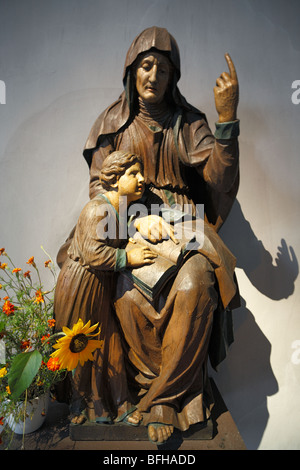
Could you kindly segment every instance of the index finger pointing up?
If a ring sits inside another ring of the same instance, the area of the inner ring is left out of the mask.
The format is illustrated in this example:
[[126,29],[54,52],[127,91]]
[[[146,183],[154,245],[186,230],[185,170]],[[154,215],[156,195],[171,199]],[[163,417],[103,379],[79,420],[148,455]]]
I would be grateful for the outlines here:
[[235,67],[231,58],[229,54],[227,52],[225,55],[225,58],[227,62],[230,73],[231,79],[236,80],[237,80],[237,75]]

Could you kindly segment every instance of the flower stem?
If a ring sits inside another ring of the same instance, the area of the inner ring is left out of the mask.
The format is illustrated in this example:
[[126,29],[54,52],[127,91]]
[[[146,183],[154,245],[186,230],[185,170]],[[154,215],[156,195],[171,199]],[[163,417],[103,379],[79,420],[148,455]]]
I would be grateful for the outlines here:
[[25,448],[25,427],[26,415],[27,399],[27,388],[25,391],[25,395],[24,410],[23,427],[22,444],[21,450],[24,450]]

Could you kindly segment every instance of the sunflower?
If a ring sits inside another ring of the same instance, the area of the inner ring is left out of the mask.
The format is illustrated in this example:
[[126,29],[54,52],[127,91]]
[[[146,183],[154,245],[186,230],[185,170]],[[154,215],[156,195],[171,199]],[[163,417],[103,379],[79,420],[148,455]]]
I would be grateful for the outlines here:
[[61,328],[65,336],[59,339],[53,347],[57,350],[50,355],[59,359],[60,365],[60,369],[66,369],[70,371],[76,368],[79,361],[82,366],[87,360],[93,360],[93,353],[96,349],[102,347],[103,341],[91,339],[90,338],[100,335],[100,330],[95,334],[89,334],[92,332],[98,327],[98,323],[90,327],[90,320],[84,325],[82,320],[80,318],[79,321],[74,325],[72,330],[66,327]]

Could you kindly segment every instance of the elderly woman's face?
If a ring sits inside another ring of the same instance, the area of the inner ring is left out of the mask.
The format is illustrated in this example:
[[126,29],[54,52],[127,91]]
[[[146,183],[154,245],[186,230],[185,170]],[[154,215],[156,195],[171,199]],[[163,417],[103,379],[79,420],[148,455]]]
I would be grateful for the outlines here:
[[136,72],[136,88],[139,95],[144,101],[153,104],[159,104],[163,99],[168,86],[171,72],[170,62],[168,60],[165,56],[159,53],[152,51],[143,55],[137,65]]

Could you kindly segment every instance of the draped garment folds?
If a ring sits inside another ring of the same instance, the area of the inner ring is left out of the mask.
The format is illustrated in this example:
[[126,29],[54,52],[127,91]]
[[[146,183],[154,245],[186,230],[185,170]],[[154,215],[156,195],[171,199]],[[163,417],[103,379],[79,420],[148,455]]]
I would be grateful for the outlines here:
[[[172,282],[167,285],[155,301],[151,302],[121,275],[117,280],[115,311],[122,333],[123,351],[130,392],[134,395],[133,401],[143,414],[145,425],[149,422],[164,422],[185,430],[192,424],[206,419],[213,401],[207,374],[207,356],[214,368],[224,359],[228,345],[233,341],[231,317],[231,309],[239,306],[239,295],[234,273],[235,259],[220,238],[217,232],[226,219],[237,193],[239,181],[239,151],[238,147],[239,121],[217,125],[215,136],[211,132],[204,114],[189,104],[181,94],[177,86],[180,75],[180,60],[178,47],[174,38],[163,28],[152,27],[141,33],[133,42],[127,54],[123,75],[124,91],[119,98],[100,115],[92,128],[84,150],[84,156],[90,168],[90,198],[100,192],[99,171],[106,156],[114,150],[130,151],[141,156],[143,160],[146,185],[145,198],[147,204],[156,203],[181,207],[183,211],[189,206],[192,216],[196,215],[196,204],[205,204],[205,234],[203,247],[183,265]],[[169,86],[164,103],[159,106],[148,106],[139,99],[135,89],[133,68],[139,55],[152,49],[166,55],[173,66],[172,82]],[[64,246],[57,258],[63,260]]]
[[[112,313],[112,299],[114,294],[116,282],[116,273],[120,265],[120,255],[124,249],[120,248],[125,241],[119,239],[119,220],[118,215],[105,196],[98,195],[86,204],[79,217],[73,238],[68,249],[67,257],[59,274],[56,287],[54,303],[54,310],[57,331],[61,331],[63,325],[71,329],[80,317],[85,324],[90,320],[92,325],[98,323],[101,328],[101,338],[104,342],[103,347],[94,353],[94,362],[88,361],[82,367],[79,363],[72,379],[73,396],[72,401],[72,410],[77,414],[87,405],[87,415],[91,421],[101,418],[110,421],[111,415],[107,410],[116,409],[120,414],[125,413],[132,406],[127,401],[129,395],[119,331]],[[103,237],[104,229],[99,231],[102,225],[109,224],[115,237]]]

